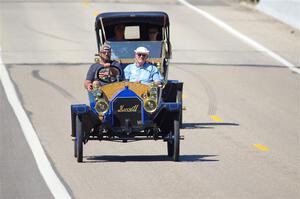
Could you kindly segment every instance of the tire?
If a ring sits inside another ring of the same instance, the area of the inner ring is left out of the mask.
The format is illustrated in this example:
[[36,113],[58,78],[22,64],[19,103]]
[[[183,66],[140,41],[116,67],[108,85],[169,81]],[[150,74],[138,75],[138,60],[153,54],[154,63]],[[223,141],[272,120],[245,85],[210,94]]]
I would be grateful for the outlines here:
[[180,136],[179,119],[179,115],[176,115],[174,119],[174,125],[170,133],[171,133],[171,141],[170,139],[167,143],[168,156],[171,157],[174,161],[178,161],[179,160],[180,148]]
[[76,153],[75,157],[77,157],[77,162],[82,162],[83,160],[83,138],[82,123],[79,119],[79,117],[77,114],[76,119],[76,133],[75,146],[76,144],[75,149],[75,153]]
[[[177,90],[176,101],[177,103],[181,103],[182,105],[182,91],[181,90]],[[182,128],[182,106],[179,113],[179,127]]]
[[[76,124],[77,124],[76,120],[77,116],[75,114],[74,116],[74,120],[73,118],[73,114],[72,117],[72,129],[73,127],[74,129],[74,135],[71,136],[74,136],[73,143],[74,141],[74,157],[77,158],[77,141],[76,130],[77,132],[76,128]],[[73,129],[72,130],[73,133]]]
[[74,141],[73,139],[74,145],[74,157],[77,158],[77,138],[75,137]]
[[168,156],[171,157],[173,156],[174,152],[174,148],[173,141],[168,141],[167,144]]
[[174,122],[173,143],[173,157],[172,155],[173,161],[179,161],[180,149],[180,134],[179,121],[179,117],[175,117]]

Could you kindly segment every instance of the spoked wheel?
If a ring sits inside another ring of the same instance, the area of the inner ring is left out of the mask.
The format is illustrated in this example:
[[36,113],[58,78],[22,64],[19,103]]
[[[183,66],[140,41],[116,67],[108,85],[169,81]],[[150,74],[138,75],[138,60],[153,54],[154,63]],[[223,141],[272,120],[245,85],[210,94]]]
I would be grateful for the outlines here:
[[[181,92],[181,90],[177,90],[176,101],[177,103],[181,103],[182,106],[182,90]],[[182,128],[182,107],[181,108],[179,114],[179,127]]]
[[76,138],[74,142],[75,142],[74,153],[75,157],[77,157],[77,162],[82,162],[83,158],[83,136],[82,123],[79,119],[79,117],[77,114],[76,119]]
[[169,140],[167,144],[168,152],[168,156],[173,158],[172,159],[175,161],[177,161],[179,160],[180,148],[180,135],[179,120],[179,116],[176,116],[174,119],[174,123],[173,132],[171,132],[171,140]]

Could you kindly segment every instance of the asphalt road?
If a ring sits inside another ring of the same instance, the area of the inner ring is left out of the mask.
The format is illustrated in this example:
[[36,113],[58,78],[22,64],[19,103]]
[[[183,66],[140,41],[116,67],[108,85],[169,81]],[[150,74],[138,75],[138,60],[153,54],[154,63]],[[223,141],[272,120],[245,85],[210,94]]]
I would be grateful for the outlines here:
[[1,126],[0,135],[1,136],[0,143],[0,169],[0,198],[6,199],[7,198],[53,198],[53,197],[41,176],[40,177],[39,171],[35,163],[35,161],[26,141],[21,129],[11,107],[8,103],[3,89],[2,84],[0,84],[0,128]]
[[[76,198],[294,198],[300,198],[299,155],[300,83],[299,74],[295,73],[263,53],[255,50],[193,11],[173,0],[131,1],[127,0],[109,1],[42,1],[0,0],[1,56],[17,89],[21,101],[53,166],[72,196]],[[82,84],[87,70],[96,51],[95,34],[93,28],[95,15],[100,12],[113,11],[142,11],[145,10],[161,10],[169,13],[171,24],[171,41],[173,45],[173,58],[169,73],[169,78],[184,81],[184,104],[187,109],[184,113],[184,128],[180,132],[186,137],[181,143],[181,162],[173,162],[166,158],[166,143],[150,141],[127,143],[103,142],[89,142],[84,149],[84,163],[78,164],[73,157],[73,144],[70,137],[70,103],[87,103],[87,97]],[[51,196],[36,168],[34,161],[14,116],[0,87],[1,133],[0,158],[0,198],[47,198]],[[239,31],[279,54],[295,65],[300,66],[300,32],[235,1],[207,0],[192,0],[193,4],[224,21]],[[31,184],[36,195],[25,195],[27,188],[22,185]],[[17,150],[6,154],[8,146]],[[15,188],[18,182],[25,190]],[[20,166],[31,168],[22,170]],[[30,183],[23,179],[31,179]]]

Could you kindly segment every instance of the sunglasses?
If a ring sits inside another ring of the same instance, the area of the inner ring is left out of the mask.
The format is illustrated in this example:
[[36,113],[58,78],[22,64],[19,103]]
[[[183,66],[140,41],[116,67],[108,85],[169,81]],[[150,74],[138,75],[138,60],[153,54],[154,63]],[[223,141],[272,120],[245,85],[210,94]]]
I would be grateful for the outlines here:
[[137,53],[137,56],[140,57],[147,57],[149,55],[145,54]]
[[110,54],[112,52],[105,50],[100,52],[103,54]]
[[149,34],[155,34],[159,32],[156,31],[149,31]]

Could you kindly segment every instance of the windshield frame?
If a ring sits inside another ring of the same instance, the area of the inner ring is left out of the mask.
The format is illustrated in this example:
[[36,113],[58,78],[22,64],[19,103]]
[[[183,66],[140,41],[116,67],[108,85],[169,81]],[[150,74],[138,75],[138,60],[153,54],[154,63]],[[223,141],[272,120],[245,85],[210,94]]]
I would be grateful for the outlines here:
[[158,59],[162,58],[163,53],[162,51],[163,45],[163,41],[106,41],[107,44],[111,46],[112,50],[111,58],[114,60],[127,59],[131,59],[135,57],[135,53],[134,50],[139,47],[141,46],[145,47],[150,51],[149,58],[150,59]]

